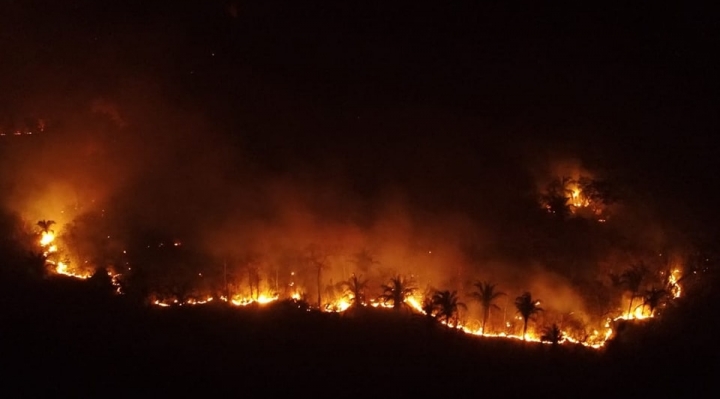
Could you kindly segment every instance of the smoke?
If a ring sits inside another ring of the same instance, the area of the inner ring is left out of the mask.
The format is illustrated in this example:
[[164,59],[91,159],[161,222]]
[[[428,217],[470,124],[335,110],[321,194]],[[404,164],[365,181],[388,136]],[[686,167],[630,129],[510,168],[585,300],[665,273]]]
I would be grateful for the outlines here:
[[[457,174],[469,159],[454,159],[457,165],[441,166],[442,154],[418,156],[432,166],[447,170],[426,177],[426,187],[414,179],[404,180],[408,168],[398,171],[365,167],[386,174],[373,191],[358,190],[354,171],[335,158],[336,169],[322,169],[323,162],[297,162],[282,171],[271,170],[244,148],[241,138],[204,115],[202,109],[192,113],[169,101],[153,87],[137,82],[116,98],[86,97],[76,109],[61,108],[69,117],[59,116],[42,135],[6,141],[2,169],[14,173],[3,173],[5,206],[19,211],[30,222],[43,219],[57,220],[59,229],[72,224],[82,240],[75,265],[111,262],[88,249],[104,236],[114,241],[101,251],[179,244],[212,259],[199,270],[216,270],[222,261],[232,273],[231,282],[239,291],[251,284],[247,268],[257,268],[258,278],[267,290],[280,290],[290,284],[312,297],[317,290],[324,292],[356,273],[369,281],[370,291],[378,295],[380,285],[396,274],[411,277],[420,291],[429,288],[457,290],[470,306],[470,313],[478,314],[477,304],[469,298],[476,280],[494,281],[511,299],[528,290],[554,312],[583,314],[586,297],[576,291],[581,281],[605,278],[607,259],[616,256],[610,240],[595,220],[578,218],[562,229],[541,208],[536,199],[550,180],[565,177],[594,176],[575,159],[536,159],[520,162],[522,158],[497,156],[486,172]],[[633,240],[626,250],[639,254],[643,248],[657,248],[667,241],[662,229],[639,224],[653,215],[628,217],[618,213],[616,234]],[[306,262],[310,252],[322,257],[321,286],[317,286],[317,271]],[[399,152],[409,164],[417,164],[416,154]],[[451,188],[471,181],[478,186],[472,190]],[[154,266],[171,273],[178,266],[161,263]],[[78,222],[89,214],[99,215],[94,223]],[[508,171],[505,185],[496,181]],[[458,202],[459,191],[467,197]],[[462,206],[476,202],[483,206]]]
[[[33,225],[38,219],[56,220],[59,230],[74,223],[76,238],[94,244],[103,236],[114,241],[110,248],[126,250],[177,244],[207,256],[207,271],[224,262],[233,274],[233,285],[248,286],[248,266],[257,263],[264,284],[274,289],[296,282],[307,294],[344,280],[354,273],[369,279],[373,291],[395,274],[412,276],[419,288],[457,289],[467,299],[476,280],[494,281],[511,299],[527,290],[557,312],[583,311],[586,296],[577,288],[625,265],[610,264],[610,259],[629,259],[655,253],[677,239],[667,224],[651,223],[659,217],[647,196],[625,197],[604,225],[590,217],[575,217],[561,222],[547,213],[536,200],[551,180],[564,177],[614,178],[622,193],[632,192],[632,178],[582,164],[590,144],[559,148],[556,140],[531,138],[530,132],[513,133],[506,140],[507,125],[436,106],[421,105],[344,107],[323,102],[260,71],[251,76],[218,68],[222,80],[213,80],[206,43],[174,43],[192,36],[160,22],[142,28],[153,40],[171,46],[167,54],[151,56],[157,46],[141,46],[142,36],[123,29],[103,50],[72,65],[78,69],[47,79],[55,69],[38,73],[48,85],[33,85],[14,112],[43,115],[48,125],[43,133],[0,139],[2,203]],[[119,269],[124,263],[99,253],[77,256],[76,265],[103,262]],[[324,258],[319,288],[315,272],[307,263],[308,252]],[[133,61],[147,57],[150,66],[143,70]],[[186,44],[193,58],[177,51]],[[230,96],[226,85],[244,92]],[[170,274],[176,265],[158,264]],[[609,154],[606,162],[591,165],[609,166],[614,160]],[[94,223],[78,222],[89,214]],[[225,93],[218,99],[207,93]]]

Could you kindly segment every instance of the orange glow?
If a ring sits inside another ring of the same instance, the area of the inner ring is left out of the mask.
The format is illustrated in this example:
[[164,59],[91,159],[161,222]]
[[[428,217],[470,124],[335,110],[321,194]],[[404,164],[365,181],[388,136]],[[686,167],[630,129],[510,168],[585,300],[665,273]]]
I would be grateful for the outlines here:
[[[67,276],[82,279],[87,279],[91,277],[91,274],[86,273],[84,274],[78,273],[70,270],[68,266],[64,262],[60,261],[55,266],[55,273],[60,274]],[[48,264],[55,264],[51,261],[48,261]]]
[[673,298],[679,298],[682,293],[682,289],[678,282],[681,275],[681,271],[675,268],[668,277],[668,280],[670,287],[671,294]]
[[425,313],[422,309],[421,300],[420,300],[415,296],[411,296],[407,298],[406,297],[405,303],[407,304],[416,311],[417,311],[421,313]]
[[[71,270],[65,262],[59,261],[45,260],[48,265],[54,266],[54,271],[55,273],[82,279],[86,279],[90,277],[91,273],[78,273],[77,271]],[[40,246],[44,249],[43,256],[47,257],[51,254],[58,252],[58,248],[55,242],[56,235],[51,231],[41,232],[41,237],[39,242]]]

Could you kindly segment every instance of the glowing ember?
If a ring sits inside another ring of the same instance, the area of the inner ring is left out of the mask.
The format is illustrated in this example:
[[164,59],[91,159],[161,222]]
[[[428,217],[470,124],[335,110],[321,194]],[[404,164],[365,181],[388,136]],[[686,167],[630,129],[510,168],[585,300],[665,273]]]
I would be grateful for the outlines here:
[[681,286],[678,284],[679,278],[681,274],[680,270],[676,269],[669,274],[668,278],[668,282],[670,287],[670,291],[673,298],[678,298],[681,296],[682,290]]

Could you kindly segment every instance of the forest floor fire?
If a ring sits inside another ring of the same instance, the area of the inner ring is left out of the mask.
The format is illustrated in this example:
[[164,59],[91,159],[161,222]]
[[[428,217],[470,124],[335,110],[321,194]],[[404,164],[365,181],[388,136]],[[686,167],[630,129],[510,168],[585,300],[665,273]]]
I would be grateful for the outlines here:
[[[613,336],[613,324],[618,321],[642,320],[654,317],[663,295],[669,292],[673,300],[679,298],[682,291],[679,281],[682,277],[681,271],[677,268],[667,274],[668,290],[656,291],[657,297],[643,298],[643,302],[632,308],[632,301],[640,296],[634,294],[630,299],[627,311],[620,315],[606,319],[603,329],[597,329],[582,337],[576,337],[567,331],[553,325],[556,330],[548,335],[531,328],[524,334],[516,334],[509,331],[499,332],[484,332],[479,323],[473,324],[461,319],[458,313],[454,315],[455,319],[453,325],[448,324],[448,315],[444,321],[436,313],[428,314],[428,309],[422,305],[428,298],[415,293],[406,295],[402,299],[403,306],[411,312],[436,319],[448,328],[457,330],[472,336],[479,336],[487,338],[517,340],[553,344],[574,344],[596,349],[602,348]],[[252,295],[246,296],[239,295],[219,296],[208,295],[200,297],[192,297],[181,301],[176,298],[158,298],[150,300],[152,304],[161,307],[204,305],[219,301],[233,306],[264,305],[283,299],[277,292],[267,291],[260,292],[256,290]],[[53,273],[80,279],[89,279],[93,274],[71,269],[65,262],[55,258],[58,252],[54,231],[50,230],[46,221],[40,221],[42,229],[39,243],[48,266]],[[353,306],[354,298],[351,293],[339,297],[321,306],[306,304],[308,311],[315,310],[340,313],[345,312]],[[368,302],[363,301],[356,305],[385,308],[394,308],[393,304],[385,299],[374,299]],[[123,276],[107,271],[117,293],[122,293],[120,281]],[[286,299],[301,300],[301,294],[297,290]],[[518,321],[522,321],[523,317],[517,316]]]

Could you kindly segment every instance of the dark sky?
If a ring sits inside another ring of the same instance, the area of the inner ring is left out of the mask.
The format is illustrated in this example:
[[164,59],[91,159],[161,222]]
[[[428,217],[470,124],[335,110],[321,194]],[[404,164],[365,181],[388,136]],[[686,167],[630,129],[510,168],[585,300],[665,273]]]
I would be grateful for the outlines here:
[[40,115],[61,126],[62,113],[101,97],[122,105],[146,100],[128,97],[146,91],[174,110],[199,114],[262,170],[281,173],[306,169],[319,175],[346,174],[359,193],[371,193],[384,185],[399,184],[413,194],[426,192],[427,206],[469,207],[467,193],[522,180],[533,162],[557,155],[578,157],[587,165],[630,177],[659,197],[696,206],[697,216],[711,217],[718,197],[713,191],[717,167],[718,91],[717,67],[718,29],[709,10],[687,6],[634,5],[616,9],[605,4],[574,9],[559,6],[519,8],[473,2],[301,1],[199,1],[169,2],[125,1],[112,4],[87,0],[55,1],[3,1],[0,23],[0,113],[6,126],[27,115]]

